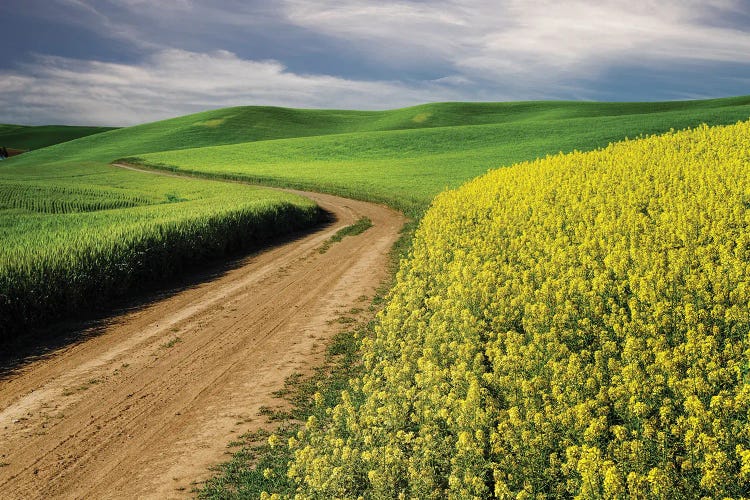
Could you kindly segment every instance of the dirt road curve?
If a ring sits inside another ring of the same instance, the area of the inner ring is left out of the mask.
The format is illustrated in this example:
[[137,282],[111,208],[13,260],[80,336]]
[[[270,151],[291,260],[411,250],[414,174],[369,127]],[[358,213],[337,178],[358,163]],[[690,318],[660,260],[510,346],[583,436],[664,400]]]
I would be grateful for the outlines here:
[[[330,322],[342,312],[367,306],[364,296],[371,297],[386,273],[387,255],[405,219],[398,213],[382,206],[325,195],[305,193],[324,208],[336,214],[338,222],[315,233],[247,258],[241,266],[210,282],[200,284],[158,302],[113,319],[102,334],[35,363],[0,383],[0,496],[4,498],[168,498],[188,495],[193,480],[206,478],[208,467],[226,458],[226,445],[234,438],[262,423],[258,409],[276,403],[270,393],[282,387],[284,378],[311,361],[338,327]],[[374,226],[359,236],[345,238],[322,255],[317,250],[329,236],[364,215],[372,219]]]

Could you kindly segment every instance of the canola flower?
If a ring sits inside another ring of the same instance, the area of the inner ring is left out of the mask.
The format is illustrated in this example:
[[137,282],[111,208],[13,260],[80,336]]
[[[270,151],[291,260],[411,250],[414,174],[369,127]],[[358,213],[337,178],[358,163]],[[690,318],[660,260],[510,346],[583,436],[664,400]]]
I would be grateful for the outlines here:
[[619,143],[595,152],[558,155],[491,172],[457,189],[439,195],[418,228],[411,257],[402,263],[396,284],[373,339],[363,341],[365,376],[351,381],[339,405],[329,410],[330,424],[312,418],[289,444],[295,455],[288,472],[297,485],[296,498],[750,498],[750,137],[750,121],[726,127],[705,127]]

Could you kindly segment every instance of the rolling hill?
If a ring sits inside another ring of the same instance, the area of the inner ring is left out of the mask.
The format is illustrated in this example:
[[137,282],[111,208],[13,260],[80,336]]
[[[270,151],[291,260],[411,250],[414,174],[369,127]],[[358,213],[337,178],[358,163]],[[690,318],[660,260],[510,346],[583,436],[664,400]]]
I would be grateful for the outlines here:
[[61,126],[57,125],[29,126],[4,124],[0,124],[0,146],[21,150],[31,150],[43,148],[52,145],[103,132],[114,129],[110,127]]
[[[250,106],[220,109],[127,128],[110,130],[31,151],[0,165],[0,256],[12,266],[18,264],[32,275],[54,255],[73,255],[59,246],[74,245],[85,254],[92,248],[108,248],[122,233],[123,224],[154,230],[176,217],[186,225],[224,209],[222,197],[239,188],[193,180],[148,178],[141,173],[116,169],[108,164],[123,157],[152,166],[210,177],[238,179],[269,185],[298,187],[387,203],[418,219],[436,194],[447,188],[452,188],[495,167],[565,151],[595,149],[624,138],[705,124],[729,124],[750,117],[750,96],[712,100],[654,103],[536,102],[502,103],[438,103],[387,111],[308,110]],[[15,143],[30,147],[63,138],[64,127],[39,127],[32,131],[10,127],[7,131],[27,141]],[[254,196],[302,209],[299,199],[271,197],[256,190]],[[75,266],[106,266],[88,263],[91,256],[76,260]],[[55,310],[77,309],[60,298]],[[87,304],[83,295],[70,304]],[[127,262],[128,247],[119,249]],[[20,315],[43,316],[37,311]],[[73,264],[57,262],[61,269]]]
[[[269,117],[267,108],[244,108],[224,111],[228,121],[245,119],[246,142],[199,148],[182,148],[185,144],[172,141],[173,150],[152,154],[141,154],[134,148],[130,154],[146,165],[203,175],[247,180],[264,184],[328,191],[337,194],[387,203],[417,217],[427,207],[434,196],[446,188],[453,188],[489,169],[560,152],[595,149],[625,138],[696,126],[702,123],[711,125],[728,124],[750,117],[750,96],[716,100],[661,103],[583,103],[561,102],[495,103],[440,103],[382,112],[351,112],[279,110]],[[226,142],[242,140],[241,128],[220,137]],[[292,134],[301,134],[299,128],[304,119],[308,125],[302,137],[284,138]],[[195,142],[210,142],[209,133],[195,136]],[[110,133],[112,138],[126,134],[124,130]],[[177,121],[184,127],[189,117]],[[291,121],[280,127],[279,123],[287,118]]]

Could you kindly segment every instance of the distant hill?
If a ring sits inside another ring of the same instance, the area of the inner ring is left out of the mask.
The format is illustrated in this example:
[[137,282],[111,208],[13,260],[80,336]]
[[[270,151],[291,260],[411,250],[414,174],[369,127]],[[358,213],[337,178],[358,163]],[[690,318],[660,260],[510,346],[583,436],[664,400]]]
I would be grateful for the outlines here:
[[[602,146],[625,135],[662,132],[673,128],[683,128],[701,124],[726,124],[747,118],[750,114],[750,96],[706,100],[638,103],[610,103],[566,101],[492,102],[459,103],[455,102],[435,103],[384,111],[328,110],[251,106],[225,108],[114,130],[103,128],[71,127],[91,130],[95,135],[45,149],[23,159],[35,164],[57,162],[63,159],[71,161],[110,161],[125,156],[135,156],[148,153],[201,147],[342,134],[474,126],[500,126],[520,132],[528,128],[540,128],[529,135],[538,134],[550,124],[576,123],[576,131],[567,131],[574,137],[578,132],[599,129],[611,130],[609,137],[591,144],[575,144],[581,147]],[[627,121],[628,127],[611,126],[621,120]],[[0,146],[5,141],[0,127]],[[94,131],[110,130],[99,134]]]
[[0,147],[4,146],[10,149],[27,151],[41,148],[60,143],[102,132],[114,130],[110,127],[62,126],[56,125],[34,126],[29,126],[6,124],[0,124]]
[[[729,98],[697,101],[640,103],[558,102],[460,103],[437,103],[388,111],[370,112],[265,108],[234,108],[106,133],[39,151],[34,161],[56,161],[53,155],[85,161],[81,154],[115,153],[115,147],[148,165],[205,175],[328,192],[385,203],[417,216],[439,191],[458,186],[486,170],[565,151],[592,150],[623,139],[699,126],[729,124],[750,118],[750,96]],[[159,153],[140,153],[148,148]]]

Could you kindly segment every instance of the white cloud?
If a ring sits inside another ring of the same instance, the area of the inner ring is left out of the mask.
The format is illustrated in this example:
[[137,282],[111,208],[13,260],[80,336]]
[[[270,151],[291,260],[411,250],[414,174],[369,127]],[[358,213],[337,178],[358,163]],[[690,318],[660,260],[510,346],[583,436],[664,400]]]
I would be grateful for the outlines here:
[[[55,0],[56,9],[44,10],[47,21],[96,32],[97,36],[116,39],[109,54],[121,49],[135,62],[127,64],[80,59],[40,56],[13,70],[0,70],[0,122],[131,124],[217,107],[245,104],[264,104],[302,107],[387,108],[438,100],[578,99],[636,97],[643,98],[675,98],[689,95],[716,96],[726,89],[739,93],[746,88],[741,80],[750,74],[750,28],[735,19],[750,19],[748,0],[404,0],[281,0],[274,2],[255,0]],[[641,78],[610,92],[604,83],[634,68]],[[639,89],[639,83],[662,79],[661,88]],[[715,78],[705,68],[722,65],[723,73]],[[674,79],[677,74],[700,76],[692,86],[688,78]],[[304,72],[286,68],[283,60]]]
[[130,65],[45,56],[38,56],[34,62],[23,67],[21,72],[0,72],[0,122],[124,125],[140,123],[225,106],[258,104],[303,107],[368,108],[387,108],[438,100],[455,100],[461,95],[452,85],[432,82],[411,86],[397,82],[351,80],[323,75],[303,75],[290,72],[278,61],[255,61],[242,59],[229,52],[198,53],[172,49],[157,52],[142,64]]
[[522,77],[537,81],[552,82],[564,75],[585,75],[591,77],[614,66],[626,63],[655,66],[666,63],[705,62],[750,63],[750,33],[727,27],[725,22],[737,13],[750,14],[750,8],[745,1],[652,0],[637,2],[630,0],[573,0],[569,1],[489,0],[439,0],[431,2],[401,1],[370,2],[363,0],[286,0],[286,13],[290,21],[311,30],[356,43],[368,54],[382,48],[391,56],[440,58],[455,71],[478,78],[488,79]]
[[311,31],[341,38],[354,43],[359,43],[366,57],[381,59],[412,60],[416,58],[425,57],[449,59],[465,50],[470,39],[476,36],[475,17],[463,6],[450,2],[374,2],[359,0],[341,2],[334,0],[286,0],[284,13],[288,21]]

